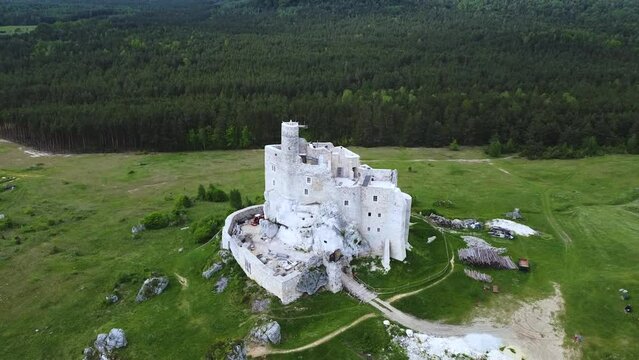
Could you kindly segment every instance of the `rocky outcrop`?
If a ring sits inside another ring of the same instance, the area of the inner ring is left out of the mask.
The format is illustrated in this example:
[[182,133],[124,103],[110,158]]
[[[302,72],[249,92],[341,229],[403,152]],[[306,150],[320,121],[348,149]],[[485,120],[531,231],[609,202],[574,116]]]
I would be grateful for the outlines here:
[[323,263],[322,259],[320,256],[314,255],[309,258],[309,259],[306,263],[306,268],[309,269],[313,269],[318,267],[322,265]]
[[118,302],[119,300],[119,299],[118,295],[114,294],[111,294],[105,297],[106,304],[114,304]]
[[229,261],[233,260],[233,258],[231,252],[228,250],[223,249],[218,252],[218,253],[224,264],[228,263]]
[[228,281],[229,281],[228,277],[221,277],[216,283],[214,287],[216,293],[222,293],[228,285]]
[[109,360],[114,358],[112,353],[115,349],[119,349],[127,346],[127,340],[123,329],[115,328],[112,328],[108,334],[103,334],[105,333],[98,334],[94,343],[94,347],[88,347],[83,350],[84,360],[100,359],[101,360]]
[[95,358],[95,351],[92,347],[88,347],[83,350],[83,360],[91,360]]
[[155,296],[159,295],[165,290],[169,283],[168,277],[164,276],[160,276],[158,277],[152,277],[145,280],[136,297],[136,302],[142,302],[147,300]]
[[306,270],[300,277],[300,279],[296,287],[296,290],[311,295],[315,294],[319,289],[328,284],[328,277],[325,271],[321,268]]
[[202,276],[206,279],[208,280],[209,279],[216,273],[220,270],[221,270],[223,266],[222,263],[216,263],[214,264],[203,272],[202,271]]
[[235,345],[234,345],[230,353],[226,355],[226,360],[247,360],[247,355],[246,350],[243,344],[237,344]]
[[250,340],[256,343],[264,345],[271,344],[279,344],[281,340],[281,329],[279,323],[275,321],[269,321],[252,329],[249,336]]
[[260,228],[260,234],[263,238],[264,237],[271,239],[274,238],[277,234],[279,230],[279,225],[270,221],[265,219],[261,219],[259,222]]

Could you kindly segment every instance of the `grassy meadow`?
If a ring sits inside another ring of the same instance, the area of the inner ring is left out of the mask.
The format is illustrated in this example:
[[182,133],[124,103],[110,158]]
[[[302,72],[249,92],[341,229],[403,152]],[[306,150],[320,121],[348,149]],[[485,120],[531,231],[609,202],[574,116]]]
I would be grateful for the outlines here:
[[34,25],[7,25],[5,26],[0,26],[0,36],[3,35],[13,35],[27,33],[31,32],[31,31],[35,30],[36,26]]
[[[260,293],[249,284],[237,266],[226,265],[222,273],[231,277],[230,286],[220,295],[211,290],[219,274],[206,281],[200,272],[217,259],[217,243],[198,244],[190,230],[180,230],[180,226],[148,231],[133,239],[130,228],[152,211],[170,211],[179,195],[195,196],[199,184],[212,184],[224,190],[239,189],[244,197],[259,202],[263,191],[263,154],[262,150],[199,152],[195,153],[58,155],[32,158],[14,144],[0,142],[0,176],[13,176],[16,190],[0,192],[0,210],[14,226],[0,228],[0,359],[80,359],[83,348],[91,344],[97,334],[118,326],[124,329],[130,344],[118,354],[123,359],[203,359],[212,343],[243,338],[259,316],[250,312],[250,299]],[[559,283],[567,306],[562,322],[569,337],[578,332],[586,338],[580,348],[585,359],[633,359],[639,357],[636,335],[639,331],[639,315],[623,313],[625,303],[617,296],[619,287],[630,290],[632,304],[639,292],[639,157],[617,155],[576,160],[530,161],[514,158],[472,162],[456,160],[485,158],[478,148],[453,152],[446,149],[356,148],[365,162],[375,167],[398,168],[400,187],[414,197],[414,210],[433,209],[449,217],[492,219],[518,206],[526,218],[524,222],[543,234],[511,241],[487,239],[496,246],[507,247],[512,258],[528,257],[533,270],[527,275],[516,271],[489,271],[502,290],[498,296],[482,291],[482,285],[464,276],[460,263],[446,280],[416,295],[399,300],[394,305],[417,316],[455,323],[466,321],[483,309],[506,308],[513,299],[534,300],[552,294],[552,282]],[[290,349],[308,344],[374,310],[344,295],[323,293],[285,306],[274,302],[268,316],[281,322],[283,341],[277,348]],[[464,245],[457,235],[439,236],[431,245],[424,242],[435,231],[424,223],[413,225],[410,241],[414,248],[404,265],[396,262],[385,277],[362,271],[358,275],[386,297],[420,288],[436,280],[448,263],[448,253]],[[361,358],[365,353],[377,358],[387,356],[389,339],[381,326],[381,317],[365,321],[324,344],[304,352],[271,357],[286,359]],[[170,285],[163,295],[136,305],[134,297],[143,280],[153,272],[169,275]],[[198,202],[186,211],[188,221],[184,226],[209,216],[222,217],[232,209],[228,203]],[[118,304],[106,305],[103,299],[117,287],[123,298]],[[446,208],[433,205],[437,200],[448,200]],[[188,281],[180,285],[180,276]]]

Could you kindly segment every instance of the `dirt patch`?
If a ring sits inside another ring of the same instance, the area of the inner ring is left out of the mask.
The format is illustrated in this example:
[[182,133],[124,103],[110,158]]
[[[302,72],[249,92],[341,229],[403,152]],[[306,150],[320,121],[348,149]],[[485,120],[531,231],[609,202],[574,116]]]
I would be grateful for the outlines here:
[[31,149],[27,149],[29,150],[23,150],[25,154],[30,155],[28,156],[32,158],[47,157],[52,156],[52,154],[51,153],[39,151]]
[[471,323],[467,325],[451,325],[420,319],[396,309],[388,303],[377,299],[369,303],[378,309],[385,317],[419,333],[440,337],[463,336],[470,334],[481,334],[494,336],[502,340],[503,344],[517,349],[517,354],[523,354],[526,359],[571,359],[576,357],[574,352],[563,348],[565,334],[556,316],[564,310],[564,303],[558,285],[555,285],[555,293],[551,297],[530,303],[519,302],[520,306],[512,312],[510,317],[499,319],[490,315],[484,318],[477,318]]
[[178,281],[183,288],[188,288],[189,284],[188,281],[189,280],[184,277],[178,274],[179,273],[174,273],[174,274],[178,280]]
[[[556,316],[564,311],[564,301],[558,284],[554,285],[555,293],[550,297],[529,303],[519,302],[520,307],[512,312],[509,317],[505,317],[504,311],[487,318],[479,318],[475,320],[476,324],[484,324],[507,321],[504,328],[507,332],[503,333],[503,342],[518,349],[528,358],[539,359],[573,359],[578,357],[572,350],[563,348],[565,334],[564,330]],[[469,328],[473,329],[474,324]]]

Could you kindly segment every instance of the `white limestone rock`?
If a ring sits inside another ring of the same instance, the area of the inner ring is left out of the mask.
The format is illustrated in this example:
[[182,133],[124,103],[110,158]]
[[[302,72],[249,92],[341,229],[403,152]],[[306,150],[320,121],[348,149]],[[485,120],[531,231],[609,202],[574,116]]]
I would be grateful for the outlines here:
[[262,325],[256,327],[251,330],[250,335],[250,339],[255,342],[261,344],[265,345],[269,344],[279,344],[281,340],[281,329],[279,323],[275,321],[270,321]]
[[106,304],[114,304],[118,302],[119,300],[119,299],[118,295],[114,294],[111,294],[105,297]]
[[142,224],[137,224],[132,227],[131,230],[132,235],[136,235],[144,231],[145,231],[145,226]]
[[117,328],[113,328],[109,333],[106,339],[106,346],[107,350],[111,351],[114,349],[118,349],[127,346],[127,342],[125,334],[123,329]]
[[344,254],[352,258],[361,257],[370,255],[371,250],[370,246],[367,241],[365,241],[358,230],[356,225],[351,223],[347,225],[344,231],[344,239],[343,244]]
[[83,352],[84,356],[84,359],[93,359],[97,356],[101,360],[111,360],[113,350],[122,348],[127,346],[127,340],[123,329],[117,328],[112,328],[108,334],[103,334],[105,333],[98,334],[94,343],[95,350],[97,350],[97,355],[95,352],[93,348],[85,348]]
[[209,279],[216,273],[220,270],[222,269],[223,265],[220,263],[216,263],[214,264],[203,272],[202,271],[202,276],[206,279],[208,280]]
[[261,219],[259,222],[260,228],[260,234],[263,238],[264,237],[271,239],[274,238],[277,234],[279,230],[279,225],[270,221],[265,219]]
[[234,345],[230,353],[226,355],[226,360],[247,360],[247,355],[246,350],[243,344],[237,344],[235,345]]
[[218,252],[218,253],[224,264],[228,263],[229,261],[233,259],[232,255],[230,251],[225,249],[223,249]]
[[341,262],[329,262],[325,265],[326,267],[327,280],[326,289],[334,293],[341,291],[343,286],[341,278],[342,272],[342,266]]
[[158,277],[152,277],[145,280],[136,297],[136,302],[142,302],[147,300],[155,296],[159,295],[165,290],[169,283],[168,277],[164,276],[160,276]]
[[101,333],[102,334],[98,334],[94,343],[94,346],[97,351],[102,354],[107,352],[106,345],[107,334]]
[[95,351],[92,347],[88,347],[83,350],[83,360],[89,360],[94,358]]
[[216,283],[214,287],[217,294],[221,293],[225,290],[228,285],[229,280],[228,277],[221,277]]

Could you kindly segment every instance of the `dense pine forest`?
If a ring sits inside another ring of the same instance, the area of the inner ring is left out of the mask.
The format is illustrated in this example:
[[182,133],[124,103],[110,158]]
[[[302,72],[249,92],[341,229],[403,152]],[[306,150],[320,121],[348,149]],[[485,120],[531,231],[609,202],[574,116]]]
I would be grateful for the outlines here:
[[[308,0],[182,1],[88,1],[84,2],[15,0],[0,3],[0,136],[39,149],[61,152],[91,152],[144,150],[163,151],[250,148],[277,141],[281,120],[293,119],[309,125],[306,138],[329,140],[345,145],[449,146],[452,142],[464,145],[498,144],[504,152],[520,151],[528,157],[575,157],[606,152],[639,153],[639,1],[629,0],[362,0],[312,1]],[[2,32],[12,25],[38,25],[30,32]]]

